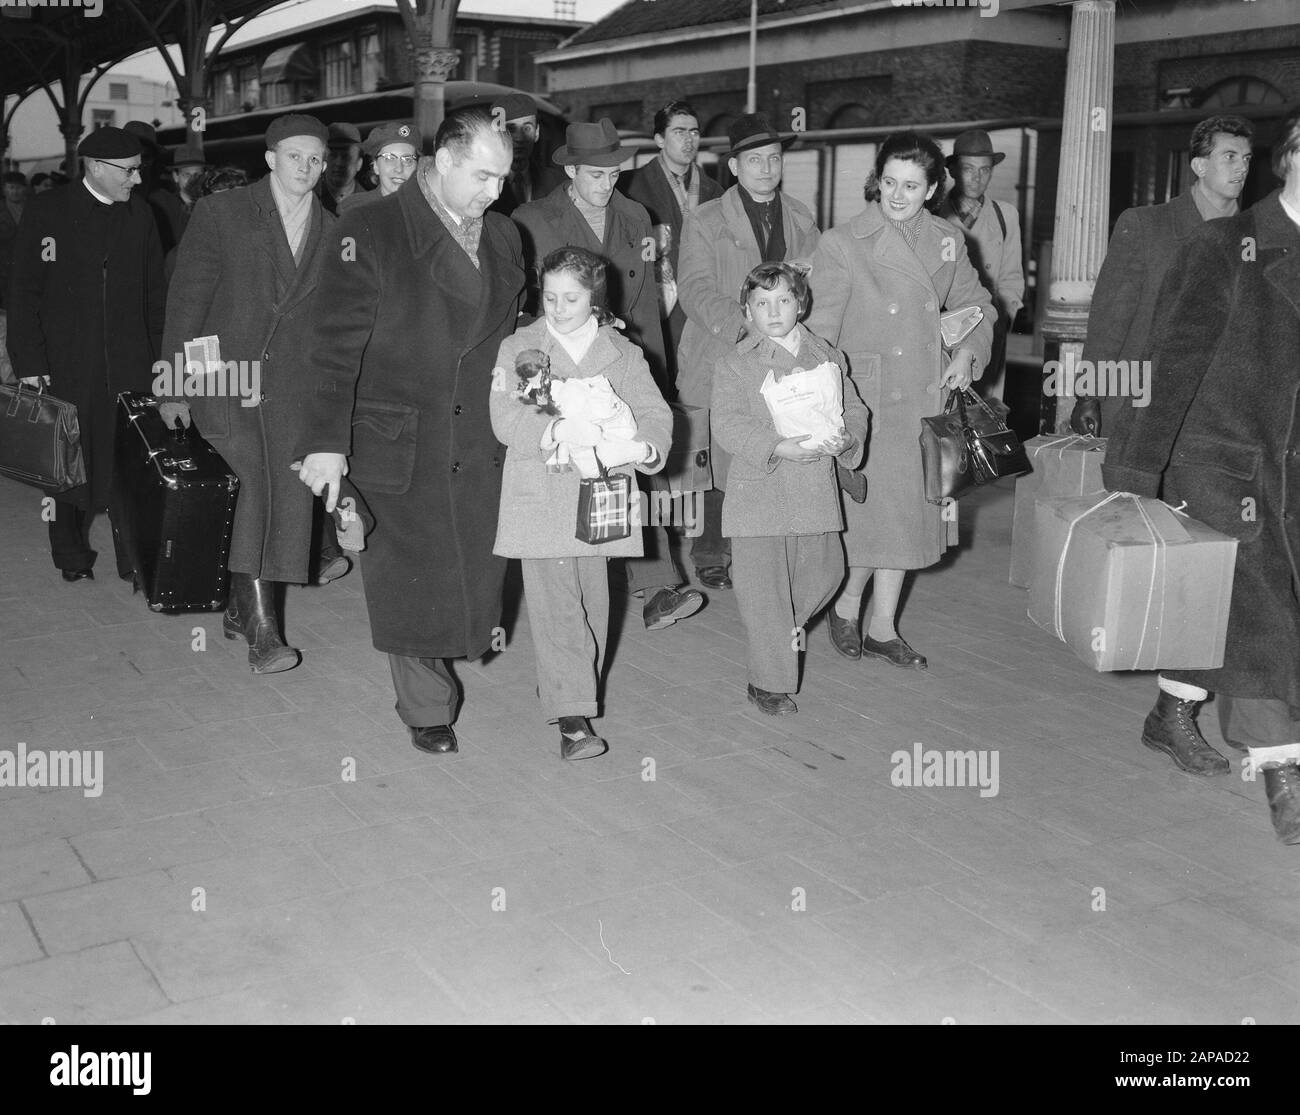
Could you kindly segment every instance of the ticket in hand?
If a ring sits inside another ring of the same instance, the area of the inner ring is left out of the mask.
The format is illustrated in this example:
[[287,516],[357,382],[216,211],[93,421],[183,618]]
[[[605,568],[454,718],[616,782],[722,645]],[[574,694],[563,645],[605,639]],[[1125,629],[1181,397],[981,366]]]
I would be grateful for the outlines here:
[[941,334],[944,345],[950,348],[955,347],[971,333],[983,319],[983,311],[976,305],[944,313],[940,319]]

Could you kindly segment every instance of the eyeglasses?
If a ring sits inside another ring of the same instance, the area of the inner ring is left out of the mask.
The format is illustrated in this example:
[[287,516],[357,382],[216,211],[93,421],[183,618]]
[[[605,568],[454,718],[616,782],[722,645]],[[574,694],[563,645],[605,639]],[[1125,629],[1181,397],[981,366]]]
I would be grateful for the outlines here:
[[412,155],[401,155],[393,153],[385,153],[378,156],[378,161],[385,162],[392,168],[399,164],[401,167],[409,169],[415,166],[419,157]]
[[133,174],[137,175],[141,175],[141,167],[139,164],[132,166],[124,166],[108,160],[98,159],[97,161],[113,167],[122,171],[129,177]]

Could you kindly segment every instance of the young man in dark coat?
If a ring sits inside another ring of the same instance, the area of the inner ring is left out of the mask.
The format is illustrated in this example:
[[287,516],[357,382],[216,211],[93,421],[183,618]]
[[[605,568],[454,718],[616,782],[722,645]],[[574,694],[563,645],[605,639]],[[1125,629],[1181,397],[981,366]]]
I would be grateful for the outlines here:
[[[315,369],[307,358],[312,337],[312,312],[323,255],[332,250],[334,217],[324,210],[313,192],[324,165],[327,129],[314,116],[290,115],[275,119],[266,131],[268,175],[253,185],[212,195],[197,202],[178,255],[167,304],[164,359],[184,368],[187,342],[216,335],[221,361],[241,374],[225,376],[224,393],[190,400],[198,429],[227,461],[240,480],[230,555],[231,596],[223,627],[227,637],[247,639],[250,665],[256,674],[293,669],[301,658],[280,636],[276,597],[280,583],[307,583],[313,512],[311,497],[292,473],[293,451],[305,428],[306,407],[314,395]],[[173,399],[161,408],[166,419],[175,413],[188,422],[187,402]]]
[[[94,513],[108,508],[112,469],[116,395],[124,390],[149,392],[162,334],[165,297],[162,254],[152,211],[144,197],[131,195],[140,173],[141,145],[133,135],[107,126],[88,135],[77,148],[86,169],[82,181],[34,197],[27,203],[15,242],[7,341],[16,375],[31,386],[44,381],[55,396],[76,404],[88,483],[57,495],[49,530],[52,558],[67,582],[91,578],[96,552],[90,548],[90,526]],[[118,573],[129,580],[133,568],[114,530]]]
[[661,291],[671,292],[667,299],[661,292],[661,312],[665,335],[668,377],[664,382],[665,393],[674,394],[677,375],[676,354],[686,320],[685,314],[676,299],[676,282],[681,233],[685,214],[692,212],[700,205],[720,197],[723,189],[714,179],[701,171],[695,160],[699,149],[700,131],[697,111],[686,101],[671,101],[656,113],[652,132],[660,153],[654,160],[637,169],[626,181],[625,193],[648,211],[660,250],[657,265]]
[[[1198,123],[1190,136],[1191,168],[1196,180],[1184,194],[1162,205],[1130,209],[1120,216],[1097,280],[1082,357],[1096,368],[1106,361],[1127,361],[1129,366],[1153,359],[1152,331],[1164,280],[1183,246],[1213,221],[1235,215],[1251,161],[1252,124],[1237,116],[1213,116]],[[1160,674],[1157,702],[1144,727],[1143,740],[1149,747],[1166,752],[1180,769],[1206,777],[1229,772],[1231,764],[1205,741],[1195,721],[1196,710],[1210,695],[1206,688]],[[1127,435],[1134,419],[1141,411],[1134,398],[1109,396],[1100,398],[1081,398],[1075,406],[1071,424],[1078,432],[1110,437],[1110,454]]]
[[[512,215],[521,232],[529,279],[529,308],[538,312],[540,262],[554,250],[569,246],[584,248],[606,260],[606,307],[626,324],[623,334],[640,347],[661,392],[668,382],[658,292],[653,269],[653,236],[647,210],[615,190],[622,164],[634,151],[622,145],[612,121],[605,117],[598,122],[573,124],[567,128],[566,143],[552,154],[553,162],[564,168],[569,180],[544,198],[520,207]],[[661,629],[697,612],[705,602],[698,590],[677,591],[683,580],[675,565],[664,525],[647,526],[644,557],[625,560],[630,591],[644,595],[643,620],[647,629]]]
[[389,656],[399,713],[418,749],[431,753],[456,752],[457,685],[444,659],[480,657],[489,650],[500,622],[505,559],[494,556],[504,451],[492,431],[488,403],[492,371],[501,341],[513,332],[525,281],[518,233],[509,219],[486,211],[509,173],[513,146],[485,108],[453,111],[443,122],[435,140],[435,152],[394,195],[345,212],[324,265],[310,356],[318,391],[307,432],[295,442],[302,480],[333,509],[343,475],[373,526],[362,567],[374,646]]
[[1234,747],[1249,751],[1253,771],[1262,769],[1275,832],[1285,843],[1300,843],[1300,466],[1300,197],[1300,113],[1293,113],[1280,129],[1272,167],[1285,184],[1246,213],[1214,223],[1180,250],[1161,289],[1153,332],[1154,368],[1150,406],[1137,410],[1131,424],[1109,443],[1102,474],[1108,489],[1155,496],[1162,490],[1164,500],[1238,541],[1224,664],[1219,670],[1166,672],[1173,681],[1216,691],[1223,737]]

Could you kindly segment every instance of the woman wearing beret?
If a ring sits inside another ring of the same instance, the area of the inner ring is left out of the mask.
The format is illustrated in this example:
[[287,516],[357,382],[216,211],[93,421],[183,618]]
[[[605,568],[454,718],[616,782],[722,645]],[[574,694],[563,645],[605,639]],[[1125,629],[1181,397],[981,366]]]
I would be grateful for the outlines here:
[[340,202],[340,214],[360,205],[392,195],[416,172],[422,137],[410,121],[393,121],[381,124],[372,129],[363,145],[363,151],[372,161],[378,189],[355,192]]
[[[899,636],[894,622],[906,571],[933,566],[956,539],[956,524],[942,507],[926,502],[919,437],[922,418],[942,411],[949,390],[966,388],[981,373],[990,353],[994,315],[991,301],[967,255],[963,236],[927,209],[941,202],[944,167],[942,151],[932,140],[913,131],[893,134],[882,143],[866,193],[869,204],[862,214],[822,235],[814,254],[811,276],[814,298],[808,328],[846,353],[855,385],[873,415],[866,457],[867,496],[864,504],[845,504],[848,577],[829,618],[831,642],[847,658],[870,656],[904,668],[926,669],[927,660]],[[979,306],[984,319],[951,355],[945,353],[940,336],[940,314],[971,306]],[[860,625],[861,596],[874,576],[871,611],[865,638]]]

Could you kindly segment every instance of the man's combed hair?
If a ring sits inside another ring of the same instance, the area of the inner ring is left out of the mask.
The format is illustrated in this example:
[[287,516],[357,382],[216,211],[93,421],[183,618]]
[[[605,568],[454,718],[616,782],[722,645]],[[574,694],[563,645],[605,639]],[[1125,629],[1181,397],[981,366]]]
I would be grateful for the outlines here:
[[756,289],[774,291],[781,282],[785,282],[797,300],[799,315],[801,319],[809,308],[810,298],[810,289],[806,273],[801,269],[783,261],[768,261],[754,267],[743,282],[740,294],[741,305],[747,304],[750,294]]
[[1279,125],[1273,148],[1271,163],[1273,172],[1279,180],[1286,181],[1288,165],[1293,157],[1300,149],[1300,109],[1288,115]]
[[906,131],[892,134],[885,139],[877,152],[874,170],[865,183],[864,196],[867,201],[880,201],[879,180],[888,161],[892,159],[914,162],[924,169],[927,184],[936,186],[934,194],[925,202],[925,208],[932,213],[937,212],[945,195],[945,170],[944,157],[938,144],[927,136],[914,131]]
[[666,134],[667,129],[673,118],[680,115],[690,116],[696,119],[698,125],[699,116],[694,106],[685,101],[679,100],[668,101],[655,115],[652,135],[661,135]]
[[1253,124],[1241,117],[1232,115],[1215,115],[1199,122],[1192,131],[1190,141],[1190,158],[1204,158],[1209,156],[1213,149],[1215,136],[1221,134],[1245,138],[1249,141],[1253,140],[1254,132]]
[[447,114],[436,133],[434,150],[448,149],[455,163],[460,163],[468,156],[477,137],[481,135],[496,139],[503,149],[513,154],[513,142],[506,128],[497,126],[496,119],[489,108],[474,106],[456,110]]

